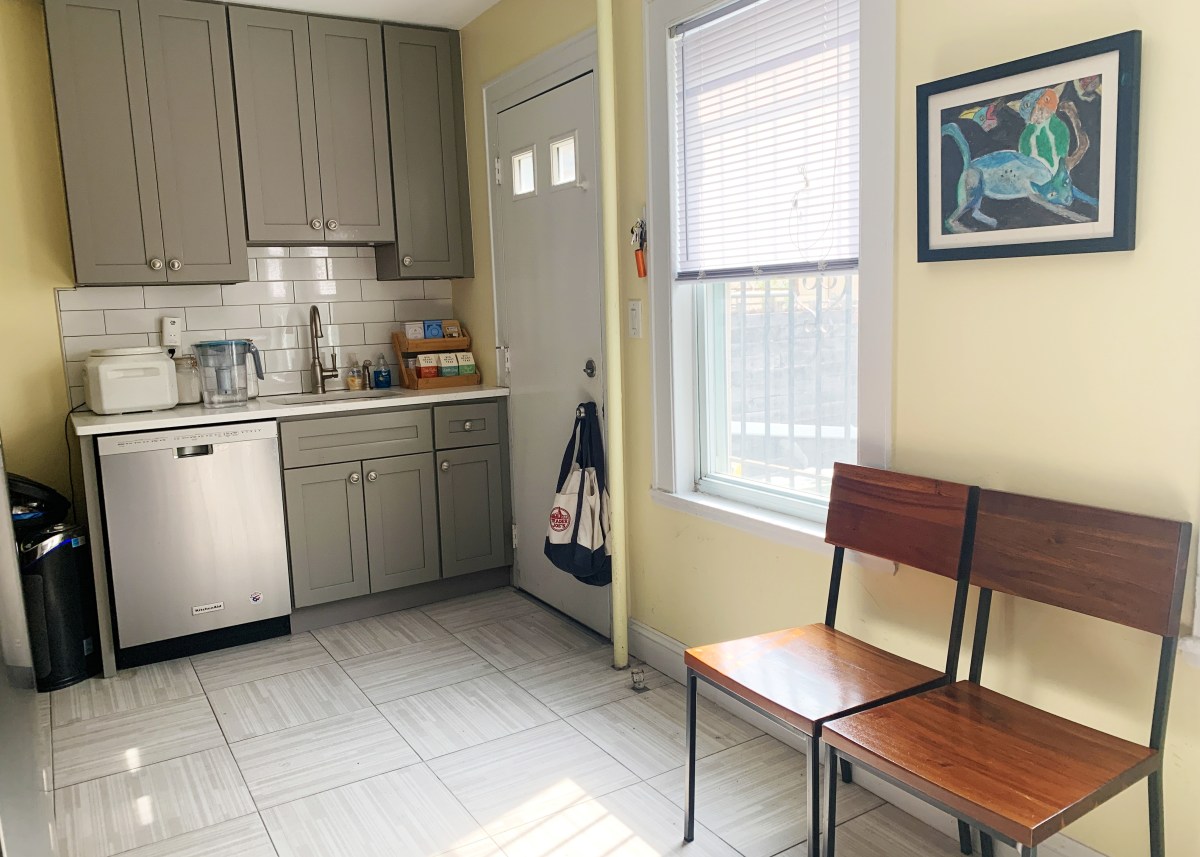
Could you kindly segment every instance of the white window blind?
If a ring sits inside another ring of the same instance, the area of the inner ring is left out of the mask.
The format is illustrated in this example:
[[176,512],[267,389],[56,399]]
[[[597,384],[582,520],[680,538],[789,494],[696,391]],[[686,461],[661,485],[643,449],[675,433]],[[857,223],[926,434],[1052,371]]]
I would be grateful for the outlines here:
[[859,251],[859,0],[743,0],[674,28],[676,174],[676,275],[681,280],[712,280],[857,268]]

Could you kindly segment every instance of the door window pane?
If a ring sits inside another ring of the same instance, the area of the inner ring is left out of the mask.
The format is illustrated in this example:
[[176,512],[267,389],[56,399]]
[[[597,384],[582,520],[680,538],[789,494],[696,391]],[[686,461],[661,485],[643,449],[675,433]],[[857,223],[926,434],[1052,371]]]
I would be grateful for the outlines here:
[[513,193],[514,197],[533,194],[536,190],[534,148],[515,153],[512,157],[513,181]]
[[571,136],[551,143],[551,179],[552,185],[557,186],[576,182],[575,136]]

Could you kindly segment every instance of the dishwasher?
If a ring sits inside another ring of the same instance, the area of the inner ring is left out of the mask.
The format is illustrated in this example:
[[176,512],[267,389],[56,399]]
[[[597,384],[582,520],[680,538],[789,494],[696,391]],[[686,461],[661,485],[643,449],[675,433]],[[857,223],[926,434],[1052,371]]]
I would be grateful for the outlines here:
[[290,586],[276,422],[265,421],[101,437],[98,446],[118,644],[123,649],[283,616],[291,612]]

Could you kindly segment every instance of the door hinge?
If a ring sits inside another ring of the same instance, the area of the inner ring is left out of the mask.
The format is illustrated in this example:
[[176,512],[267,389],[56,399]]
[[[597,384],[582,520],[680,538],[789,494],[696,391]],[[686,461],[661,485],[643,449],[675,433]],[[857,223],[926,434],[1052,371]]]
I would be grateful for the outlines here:
[[511,348],[505,345],[503,348],[504,368],[506,377],[511,374]]
[[502,184],[502,174],[501,159],[497,156],[494,160],[494,166],[495,182],[498,186]]
[[518,527],[516,523],[513,523],[512,528],[512,548],[516,551],[518,544]]

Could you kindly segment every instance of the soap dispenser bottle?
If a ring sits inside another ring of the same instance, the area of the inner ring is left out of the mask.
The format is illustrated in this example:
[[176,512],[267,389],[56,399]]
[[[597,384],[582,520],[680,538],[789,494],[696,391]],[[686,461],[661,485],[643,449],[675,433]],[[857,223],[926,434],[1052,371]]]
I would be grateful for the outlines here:
[[385,355],[381,352],[377,357],[376,363],[373,373],[373,384],[376,389],[384,389],[392,387],[392,374]]

